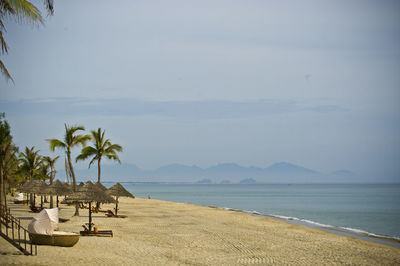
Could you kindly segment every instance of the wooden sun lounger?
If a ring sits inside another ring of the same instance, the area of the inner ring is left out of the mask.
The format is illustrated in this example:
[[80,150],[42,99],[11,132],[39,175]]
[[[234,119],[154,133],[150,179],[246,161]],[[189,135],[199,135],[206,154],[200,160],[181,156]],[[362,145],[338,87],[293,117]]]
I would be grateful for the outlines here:
[[89,229],[85,226],[87,225],[82,225],[82,226],[84,229],[84,231],[80,231],[80,235],[83,236],[103,236],[107,237],[108,236],[113,237],[113,233],[112,230],[98,230],[97,232],[93,231],[89,231]]
[[124,215],[116,215],[110,210],[109,209],[105,215],[108,217],[122,218],[126,218],[128,216]]

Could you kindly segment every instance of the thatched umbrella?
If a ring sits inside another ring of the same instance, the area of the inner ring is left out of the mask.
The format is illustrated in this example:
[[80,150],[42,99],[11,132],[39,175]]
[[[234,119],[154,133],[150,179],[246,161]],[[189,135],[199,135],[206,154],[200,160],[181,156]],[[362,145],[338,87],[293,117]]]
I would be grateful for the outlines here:
[[29,193],[30,187],[34,184],[32,184],[33,182],[31,181],[27,181],[23,183],[17,190],[24,193]]
[[[94,183],[95,186],[106,192],[107,192],[107,188],[105,186],[98,182]],[[96,202],[96,206],[95,209],[97,213],[100,207],[100,202]]]
[[107,188],[103,185],[100,183],[96,182],[94,185],[98,187],[104,191],[107,191]]
[[65,185],[66,189],[69,189],[73,191],[73,184],[70,184],[66,182],[64,182],[63,185],[64,187]]
[[116,205],[115,210],[115,214],[117,217],[118,207],[118,198],[121,197],[128,197],[135,198],[132,194],[125,189],[120,183],[117,183],[108,189],[108,194],[116,197],[116,201],[115,199]]
[[27,197],[27,202],[29,201],[28,198],[28,194],[32,192],[30,192],[31,190],[32,185],[33,187],[33,181],[25,181],[23,185],[19,187],[18,191],[25,193],[26,193]]
[[41,208],[43,208],[43,195],[44,195],[48,194],[47,189],[48,185],[42,180],[41,180],[37,182],[33,182],[33,185],[31,187],[31,192],[32,192],[41,196]]
[[66,184],[64,184],[59,180],[57,179],[55,182],[47,187],[47,190],[51,196],[56,195],[57,207],[59,206],[59,202],[58,197],[62,195],[66,195],[71,193],[72,192],[72,188],[70,188],[70,186]]
[[[28,193],[34,194],[33,198],[33,202],[30,202],[34,205],[32,206],[35,207],[35,202],[36,194],[43,195],[47,194],[45,192],[47,186],[44,181],[40,180],[41,181],[30,181],[24,184],[20,189],[20,191],[22,191]],[[41,198],[41,207],[43,207],[43,198]]]
[[91,231],[92,223],[92,218],[91,214],[92,212],[91,207],[91,203],[93,202],[110,203],[114,203],[115,201],[112,197],[95,185],[90,181],[88,181],[85,185],[81,186],[78,186],[76,191],[67,196],[65,200],[67,202],[78,202],[89,203],[89,231]]

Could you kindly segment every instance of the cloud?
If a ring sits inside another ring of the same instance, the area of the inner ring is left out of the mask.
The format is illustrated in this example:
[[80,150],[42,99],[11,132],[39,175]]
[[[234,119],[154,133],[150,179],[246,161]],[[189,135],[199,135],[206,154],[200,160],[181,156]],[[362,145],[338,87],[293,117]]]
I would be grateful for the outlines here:
[[323,113],[347,111],[348,110],[337,105],[322,105],[308,104],[286,100],[232,101],[219,100],[199,101],[149,101],[134,99],[109,99],[95,98],[91,99],[87,98],[72,97],[70,98],[48,98],[14,101],[0,100],[3,111],[10,115],[24,115],[28,114],[35,115],[41,115],[45,114],[52,115],[75,115],[98,116],[138,116],[151,115],[181,119],[233,119],[298,112],[310,112]]

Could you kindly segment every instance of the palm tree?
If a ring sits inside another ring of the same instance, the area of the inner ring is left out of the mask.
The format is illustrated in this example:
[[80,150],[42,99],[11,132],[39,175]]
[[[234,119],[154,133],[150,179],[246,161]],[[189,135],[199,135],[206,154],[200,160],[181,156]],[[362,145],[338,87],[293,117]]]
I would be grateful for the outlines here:
[[[40,154],[39,156],[39,151],[34,151],[35,147],[34,146],[30,148],[26,147],[25,148],[25,152],[21,152],[19,155],[20,167],[20,171],[21,171],[27,175],[28,175],[30,181],[33,181],[33,179],[39,176],[39,171],[42,163],[41,158]],[[31,193],[30,200],[31,204],[34,200]]]
[[0,112],[0,203],[6,205],[5,183],[9,176],[14,172],[17,167],[16,153],[18,152],[18,148],[13,144],[12,137],[9,123],[5,119],[5,114]]
[[[52,158],[49,156],[45,156],[44,158],[43,156],[43,160],[50,168],[50,185],[53,184],[54,179],[56,174],[55,165],[55,163],[60,156],[55,156],[57,157]],[[53,197],[54,196],[50,195],[50,208],[53,208]]]
[[25,148],[25,152],[21,152],[19,155],[20,159],[21,166],[20,164],[20,169],[28,175],[30,181],[31,181],[35,178],[38,177],[39,170],[42,164],[41,157],[38,150],[36,152],[34,146],[30,148],[26,147]]
[[101,161],[103,156],[110,160],[114,160],[121,163],[119,158],[116,152],[122,152],[123,149],[120,145],[111,143],[110,139],[105,139],[104,134],[105,136],[105,131],[103,131],[99,127],[97,131],[91,130],[91,141],[93,142],[93,146],[88,146],[83,148],[81,153],[76,159],[76,163],[80,160],[85,160],[93,156],[93,157],[89,164],[89,168],[97,160],[98,172],[98,183],[100,183],[101,177]]
[[[54,152],[56,148],[62,149],[66,152],[69,170],[71,174],[73,181],[73,190],[76,191],[77,184],[76,183],[76,179],[72,163],[71,156],[71,149],[79,145],[85,146],[86,141],[91,139],[90,135],[74,135],[78,131],[85,130],[84,126],[69,126],[65,124],[65,133],[63,141],[56,139],[48,139],[50,150]],[[75,212],[74,216],[79,216],[79,208],[77,204],[76,206]]]
[[[0,0],[0,56],[8,53],[8,46],[4,38],[4,33],[7,31],[3,22],[5,18],[10,18],[14,20],[18,23],[27,23],[36,25],[37,24],[43,24],[43,19],[39,10],[33,4],[28,1],[24,0]],[[5,66],[0,59],[0,70],[5,78],[8,80],[13,80],[10,74]],[[53,0],[45,0],[45,5],[49,15],[51,15],[54,13],[54,9]]]
[[4,205],[6,205],[6,201],[5,196],[7,194],[6,189],[6,183],[8,183],[10,191],[10,185],[14,184],[19,180],[18,171],[18,157],[17,159],[18,148],[12,142],[8,142],[0,148],[2,155],[0,161],[0,177],[2,186],[0,189],[3,193],[2,194],[4,198]]
[[49,174],[50,180],[50,184],[53,184],[54,179],[56,174],[55,165],[56,161],[58,160],[60,156],[55,156],[57,157],[52,158],[49,156],[45,156],[44,155],[43,160],[50,168],[50,176]]

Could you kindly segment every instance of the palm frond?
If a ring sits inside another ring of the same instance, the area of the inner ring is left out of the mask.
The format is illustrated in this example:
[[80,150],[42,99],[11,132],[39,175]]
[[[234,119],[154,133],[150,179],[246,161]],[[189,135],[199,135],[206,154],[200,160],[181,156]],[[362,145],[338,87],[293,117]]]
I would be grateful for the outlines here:
[[54,1],[52,0],[44,0],[45,4],[48,14],[49,15],[53,15],[54,13]]
[[93,157],[89,164],[88,168],[90,168],[90,167],[95,161],[99,159],[98,156],[94,156],[96,157]]
[[12,6],[10,2],[8,1],[10,0],[4,0],[0,1],[0,11],[4,14],[10,13],[13,14],[15,13],[15,11]]
[[76,135],[78,136],[74,136],[73,140],[73,144],[72,146],[78,145],[79,144],[85,147],[86,146],[86,142],[90,140],[91,140],[91,136],[89,135]]
[[36,175],[39,169],[39,168],[43,166],[43,162],[42,158],[39,154],[39,150],[35,151],[35,147],[34,146],[30,148],[26,147],[25,148],[25,152],[21,152],[19,155],[20,169],[32,178]]
[[55,163],[60,156],[57,156],[53,158],[49,156],[43,156],[43,158],[42,158],[44,162],[46,162],[50,167],[54,167]]
[[19,22],[19,23],[24,22],[35,24],[38,22],[43,24],[43,19],[41,15],[41,12],[37,9],[38,8],[28,1],[24,0],[8,0],[9,3],[13,9],[15,13],[13,13],[12,18]]
[[14,81],[11,76],[7,69],[1,60],[0,61],[0,70],[7,80],[11,80],[14,84]]
[[123,150],[122,146],[121,146],[117,144],[112,144],[110,145],[105,149],[106,153],[110,153],[112,151],[122,152]]
[[89,157],[93,155],[96,155],[97,153],[97,152],[93,147],[89,146],[88,147],[84,147],[81,152],[81,154],[79,154],[76,158],[76,162],[80,161],[81,160],[85,160]]
[[117,154],[106,154],[106,156],[108,159],[117,161],[117,162],[121,163],[121,162]]
[[[0,55],[2,55],[8,53],[8,46],[4,38],[2,30],[0,29],[0,46],[1,44]],[[0,19],[0,28],[1,28],[2,22]]]
[[60,148],[65,149],[67,148],[67,145],[63,142],[57,139],[46,139],[48,140],[45,140],[49,142],[49,146],[50,150],[54,152],[56,148]]
[[83,126],[77,125],[73,126],[69,126],[66,124],[65,123],[66,132],[67,130],[69,134],[73,135],[76,131],[85,130],[85,127]]

